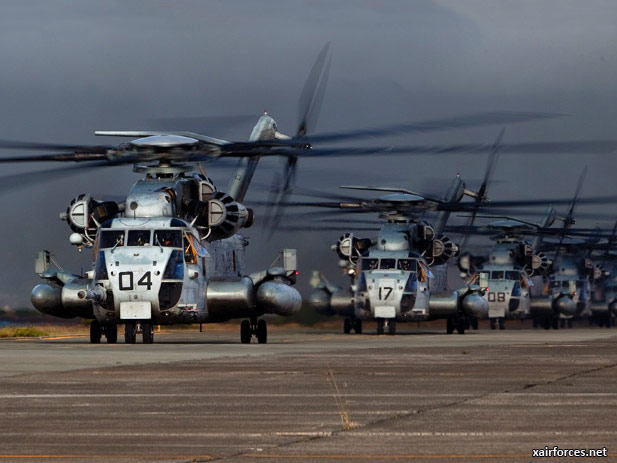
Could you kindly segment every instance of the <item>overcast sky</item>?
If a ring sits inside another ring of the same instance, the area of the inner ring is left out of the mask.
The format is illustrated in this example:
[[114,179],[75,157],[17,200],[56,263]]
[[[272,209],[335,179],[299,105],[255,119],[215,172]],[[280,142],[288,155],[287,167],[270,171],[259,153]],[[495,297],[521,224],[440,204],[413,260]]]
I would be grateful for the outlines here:
[[[563,118],[508,127],[504,141],[616,139],[617,5],[614,1],[546,0],[359,1],[293,0],[269,1],[181,1],[10,0],[3,2],[0,18],[0,139],[81,143],[110,142],[92,137],[95,130],[145,128],[151,118],[255,114],[255,121],[266,108],[284,132],[293,133],[297,122],[297,103],[304,81],[320,49],[330,40],[333,59],[327,91],[316,131],[320,132],[491,111],[539,111],[569,114]],[[29,304],[30,289],[39,281],[33,270],[34,251],[50,248],[67,271],[90,267],[89,252],[81,256],[68,244],[69,228],[57,218],[74,196],[87,191],[99,197],[125,195],[139,177],[127,168],[113,168],[71,176],[67,179],[18,188],[2,196],[0,305]],[[340,183],[379,183],[438,193],[458,171],[472,182],[482,177],[486,155],[444,156],[300,161],[299,184],[333,192]],[[615,194],[615,155],[583,155],[502,156],[489,194],[494,199],[571,196],[582,166],[590,166],[583,195]],[[335,254],[328,248],[340,233],[307,234],[280,232],[269,242],[257,225],[245,233],[252,238],[247,257],[251,271],[266,267],[280,246],[298,247],[301,275],[308,276],[315,267],[336,281],[338,273]],[[433,143],[492,142],[501,126],[379,141],[385,144],[402,142]],[[247,139],[253,123],[236,126],[200,128],[205,134],[239,140]],[[257,181],[268,184],[278,163],[272,160],[261,165]],[[40,165],[3,167],[4,174],[40,169]],[[231,171],[222,168],[211,173],[224,188]]]

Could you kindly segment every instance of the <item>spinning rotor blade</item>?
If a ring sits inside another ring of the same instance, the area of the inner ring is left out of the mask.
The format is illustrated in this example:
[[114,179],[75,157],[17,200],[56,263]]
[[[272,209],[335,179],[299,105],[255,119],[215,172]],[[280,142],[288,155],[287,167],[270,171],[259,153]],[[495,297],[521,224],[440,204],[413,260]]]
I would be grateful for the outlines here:
[[425,133],[443,131],[466,128],[517,123],[560,117],[564,114],[523,112],[486,112],[477,114],[415,122],[416,123],[406,123],[380,127],[321,134],[310,137],[311,143],[324,142],[337,142],[347,140],[357,140],[397,135],[402,134]]

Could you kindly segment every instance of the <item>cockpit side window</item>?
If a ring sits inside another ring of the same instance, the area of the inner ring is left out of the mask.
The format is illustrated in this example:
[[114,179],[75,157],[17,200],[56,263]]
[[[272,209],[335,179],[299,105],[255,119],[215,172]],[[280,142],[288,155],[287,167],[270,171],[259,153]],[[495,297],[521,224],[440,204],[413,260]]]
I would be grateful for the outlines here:
[[151,230],[129,230],[128,235],[127,246],[150,246],[150,238]]
[[370,270],[377,269],[378,267],[378,259],[374,258],[363,258],[362,261],[362,270]]
[[394,269],[396,264],[396,259],[381,259],[380,264],[380,269]]
[[506,271],[505,274],[505,279],[509,280],[518,281],[520,278],[520,272],[516,271]]
[[415,272],[416,270],[416,263],[415,259],[399,259],[397,262],[397,269],[405,271],[410,271]]
[[184,255],[185,262],[188,264],[197,264],[197,254],[191,242],[188,238],[186,234],[185,234],[183,239]]
[[107,248],[111,248],[119,246],[124,246],[124,240],[125,230],[101,230],[100,246],[102,249]]
[[158,246],[178,248],[182,248],[182,234],[180,230],[155,230],[154,235],[154,244]]
[[487,287],[489,284],[489,277],[490,273],[485,271],[481,272],[479,272],[479,285],[482,287]]

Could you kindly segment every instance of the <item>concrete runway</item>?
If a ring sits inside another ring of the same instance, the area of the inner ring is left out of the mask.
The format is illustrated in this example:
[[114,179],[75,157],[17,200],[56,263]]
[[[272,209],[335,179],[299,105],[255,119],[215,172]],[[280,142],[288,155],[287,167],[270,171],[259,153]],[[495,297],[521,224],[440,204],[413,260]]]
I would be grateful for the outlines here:
[[[570,461],[617,461],[617,331],[602,328],[561,330],[475,331],[462,336],[410,329],[405,334],[393,336],[349,335],[305,329],[273,327],[267,345],[240,345],[237,329],[201,333],[185,331],[155,336],[155,345],[90,345],[86,337],[0,341],[0,462],[81,461],[172,462],[213,461],[238,462],[451,462],[532,461],[532,449],[547,446],[565,448],[608,448],[609,458],[566,459]],[[548,462],[565,461],[558,458],[543,458]]]

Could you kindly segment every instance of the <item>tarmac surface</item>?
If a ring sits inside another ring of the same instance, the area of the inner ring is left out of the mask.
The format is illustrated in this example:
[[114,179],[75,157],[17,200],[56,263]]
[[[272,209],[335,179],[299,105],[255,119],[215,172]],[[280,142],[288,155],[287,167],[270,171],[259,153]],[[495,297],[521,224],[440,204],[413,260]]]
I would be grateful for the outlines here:
[[[0,341],[0,462],[80,461],[173,462],[212,461],[237,462],[393,462],[617,461],[617,330],[602,328],[557,330],[472,331],[463,336],[410,328],[399,336],[345,335],[332,331],[277,327],[270,328],[268,345],[240,345],[238,328],[210,331],[185,331],[155,334],[155,345],[90,344],[86,337],[74,337]],[[532,449],[557,446],[562,449],[607,449],[608,458],[532,458]]]

